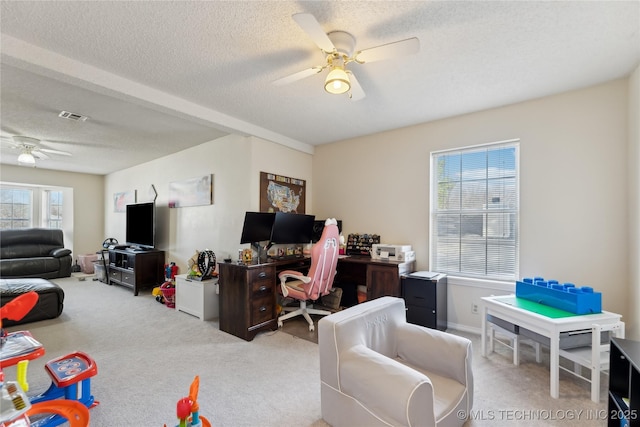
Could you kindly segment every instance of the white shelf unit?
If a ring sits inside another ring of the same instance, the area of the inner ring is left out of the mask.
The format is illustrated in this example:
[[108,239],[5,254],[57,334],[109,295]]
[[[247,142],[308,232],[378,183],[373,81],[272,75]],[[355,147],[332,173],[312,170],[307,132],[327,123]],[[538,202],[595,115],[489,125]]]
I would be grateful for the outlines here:
[[176,310],[198,317],[202,321],[215,319],[219,317],[218,288],[218,279],[214,278],[201,281],[188,279],[187,274],[182,275],[177,275],[175,279],[176,292],[175,297]]

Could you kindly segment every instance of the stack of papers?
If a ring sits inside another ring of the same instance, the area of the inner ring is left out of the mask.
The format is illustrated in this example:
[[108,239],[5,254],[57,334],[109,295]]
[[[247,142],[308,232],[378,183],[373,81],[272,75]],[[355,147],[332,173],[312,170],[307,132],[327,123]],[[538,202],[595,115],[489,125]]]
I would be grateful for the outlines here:
[[437,272],[423,271],[418,271],[420,272],[416,272],[409,274],[409,277],[418,278],[432,279],[441,274]]

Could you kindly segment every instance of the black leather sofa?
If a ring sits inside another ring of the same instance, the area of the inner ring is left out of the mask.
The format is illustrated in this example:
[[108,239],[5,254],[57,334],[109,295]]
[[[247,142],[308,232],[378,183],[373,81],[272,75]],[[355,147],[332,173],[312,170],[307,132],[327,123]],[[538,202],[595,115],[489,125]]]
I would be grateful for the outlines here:
[[0,307],[4,307],[4,305],[21,295],[30,291],[36,291],[39,297],[37,303],[29,313],[21,319],[16,320],[12,319],[3,319],[3,326],[11,326],[48,319],[52,319],[60,316],[63,310],[64,296],[64,290],[56,284],[45,279],[37,278],[15,278],[13,279],[0,279]]
[[64,248],[63,230],[57,229],[29,228],[31,229],[16,229],[0,230],[0,278],[28,278],[33,277],[49,279],[67,277],[71,276],[72,261],[71,250]]

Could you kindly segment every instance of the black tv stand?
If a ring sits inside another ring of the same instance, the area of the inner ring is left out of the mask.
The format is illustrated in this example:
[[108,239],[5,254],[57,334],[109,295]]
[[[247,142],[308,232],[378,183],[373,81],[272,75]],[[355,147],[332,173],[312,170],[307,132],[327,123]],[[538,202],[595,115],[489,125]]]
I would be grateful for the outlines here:
[[109,284],[116,284],[128,287],[134,290],[134,295],[138,295],[140,289],[145,288],[152,288],[160,285],[164,280],[164,271],[165,255],[164,251],[152,250],[144,250],[140,252],[135,251],[129,247],[125,249],[109,249],[109,259],[108,272]]

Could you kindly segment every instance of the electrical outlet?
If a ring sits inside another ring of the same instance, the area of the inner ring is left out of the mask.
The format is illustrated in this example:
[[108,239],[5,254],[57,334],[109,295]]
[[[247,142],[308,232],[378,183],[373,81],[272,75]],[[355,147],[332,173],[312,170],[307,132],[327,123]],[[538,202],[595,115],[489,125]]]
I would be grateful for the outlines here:
[[472,314],[478,314],[478,304],[474,302],[472,302],[471,309]]

